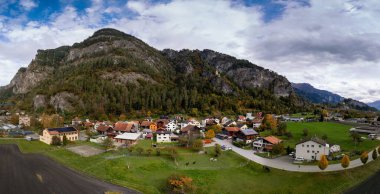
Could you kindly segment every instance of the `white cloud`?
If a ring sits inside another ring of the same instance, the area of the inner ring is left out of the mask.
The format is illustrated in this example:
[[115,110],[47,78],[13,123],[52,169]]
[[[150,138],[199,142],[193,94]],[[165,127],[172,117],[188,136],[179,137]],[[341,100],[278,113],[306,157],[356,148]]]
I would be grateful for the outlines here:
[[37,3],[32,0],[20,0],[19,4],[26,10],[30,10],[38,6]]
[[[34,21],[29,21],[28,25],[21,25],[26,18],[21,17],[12,19],[6,22],[0,18],[0,25],[5,26],[0,33],[8,40],[3,42],[0,35],[0,69],[6,68],[7,76],[2,72],[0,86],[10,81],[8,72],[12,77],[20,66],[25,66],[34,56],[37,49],[54,48],[63,45],[69,45],[87,37],[97,29],[103,27],[113,27],[136,36],[157,48],[190,49],[212,49],[241,58],[248,59],[254,63],[274,70],[288,77],[291,82],[308,82],[319,88],[329,90],[347,97],[368,101],[380,99],[379,92],[380,55],[378,51],[380,47],[380,25],[377,20],[380,16],[380,4],[375,0],[358,1],[354,0],[345,0],[329,1],[311,0],[309,6],[302,6],[295,1],[277,1],[287,6],[282,16],[268,23],[262,21],[263,14],[261,7],[247,7],[235,2],[213,0],[195,1],[176,0],[166,3],[149,3],[149,1],[130,1],[124,6],[110,6],[99,0],[93,0],[91,7],[80,13],[74,7],[68,6],[60,13],[56,13],[50,16],[50,21],[44,24]],[[117,14],[119,16],[104,24],[104,14]]]

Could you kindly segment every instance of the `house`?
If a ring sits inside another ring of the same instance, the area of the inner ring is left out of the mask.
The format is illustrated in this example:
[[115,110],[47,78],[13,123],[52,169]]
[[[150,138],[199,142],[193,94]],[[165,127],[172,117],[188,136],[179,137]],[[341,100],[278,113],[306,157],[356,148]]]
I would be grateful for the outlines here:
[[151,139],[153,137],[152,130],[148,129],[144,129],[143,128],[142,133],[143,138],[147,139]]
[[31,126],[31,117],[27,116],[19,116],[19,125],[26,126]]
[[274,145],[278,144],[282,142],[282,140],[274,136],[266,136],[268,137],[261,138],[257,138],[253,143],[253,148],[260,151],[271,151]]
[[240,115],[237,117],[237,121],[240,122],[245,122],[246,121],[246,117],[242,116],[244,115]]
[[235,121],[231,120],[228,121],[222,126],[227,127],[236,126],[237,124]]
[[201,130],[198,126],[192,125],[188,125],[185,127],[180,129],[180,135],[183,136],[191,136],[193,138],[197,138],[201,137]]
[[97,130],[98,133],[104,135],[106,135],[114,132],[114,131],[113,127],[105,125],[102,125],[98,127]]
[[252,113],[246,113],[246,120],[248,120],[252,121],[255,117],[252,116]]
[[152,122],[148,121],[142,121],[140,125],[141,128],[144,129],[149,129]]
[[62,128],[52,128],[44,129],[42,133],[42,135],[40,135],[40,141],[41,141],[47,144],[51,144],[52,140],[53,137],[56,136],[60,138],[62,142],[63,138],[63,136],[66,136],[68,141],[75,141],[79,139],[79,133],[77,129],[73,127],[64,127]]
[[156,139],[157,143],[164,143],[171,142],[171,136],[170,138],[171,133],[170,131],[162,130],[157,130],[156,132],[156,136],[157,138]]
[[157,127],[156,123],[154,123],[152,122],[149,127],[149,129],[153,131],[153,132],[157,131]]
[[126,132],[128,133],[124,133],[116,136],[114,139],[117,143],[122,143],[127,145],[131,145],[136,144],[138,140],[142,135],[141,133],[130,133]]
[[235,136],[236,133],[240,131],[241,130],[237,127],[224,127],[222,130],[223,134],[225,134],[229,136]]
[[201,127],[201,123],[198,121],[194,119],[190,119],[188,123],[189,125],[193,125],[198,127],[199,129]]
[[237,127],[241,130],[245,130],[249,128],[248,127],[246,124],[243,123],[239,123],[235,126]]
[[173,132],[176,130],[178,126],[177,126],[176,122],[172,121],[170,121],[166,126],[166,130]]
[[74,126],[78,126],[82,124],[82,120],[77,117],[76,116],[73,120],[72,118],[72,125]]
[[329,155],[330,148],[329,144],[325,141],[316,137],[311,137],[313,138],[309,138],[302,140],[296,144],[296,157],[303,157],[304,159],[309,161],[314,160],[320,160],[321,156],[324,155]]
[[255,138],[259,135],[255,130],[251,129],[244,129],[246,130],[241,130],[237,132],[234,138],[234,141],[242,141],[246,143],[247,144],[248,144],[252,143]]
[[223,125],[227,123],[227,122],[231,120],[226,117],[223,117],[221,120],[221,124]]
[[138,127],[135,123],[129,122],[122,122],[120,121],[115,124],[114,131],[117,133],[123,133],[128,132],[128,133],[132,132],[133,133],[138,131]]
[[157,129],[157,130],[161,129],[165,129],[167,124],[169,123],[169,120],[167,119],[159,119],[156,121]]

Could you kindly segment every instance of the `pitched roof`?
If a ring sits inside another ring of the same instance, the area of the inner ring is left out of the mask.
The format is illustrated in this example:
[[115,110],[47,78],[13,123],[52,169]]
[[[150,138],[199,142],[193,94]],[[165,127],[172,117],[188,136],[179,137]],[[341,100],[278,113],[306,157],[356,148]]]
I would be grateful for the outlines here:
[[264,138],[264,139],[272,144],[277,144],[281,142],[282,140],[274,136],[268,136]]
[[242,133],[245,135],[258,135],[258,132],[254,131],[256,130],[250,129],[244,129],[246,130],[242,130]]
[[118,135],[114,138],[116,139],[131,140],[137,140],[141,135],[141,133],[124,133],[120,135]]
[[155,132],[157,133],[155,134],[169,134],[172,132],[164,130],[159,130]]
[[199,129],[197,126],[193,125],[187,125],[187,126],[182,128],[181,130],[182,132],[193,131]]
[[110,129],[110,128],[113,129],[113,128],[109,126],[102,125],[98,127],[97,130],[97,131],[101,131],[104,132]]
[[310,137],[312,138],[307,138],[303,139],[299,142],[296,144],[296,145],[307,142],[308,141],[312,141],[322,145],[324,146],[328,143],[326,141],[321,139],[317,137]]
[[64,133],[69,132],[75,132],[78,130],[73,127],[64,127],[62,128],[51,128],[47,129],[49,133],[53,135],[54,134]]
[[139,125],[142,127],[149,127],[151,123],[150,121],[141,121],[143,122]]
[[131,131],[132,127],[133,127],[133,123],[119,122],[118,121],[115,125],[115,126],[114,130],[117,131],[125,131],[123,132]]
[[240,130],[240,128],[236,127],[225,127],[224,129],[230,132],[236,132]]

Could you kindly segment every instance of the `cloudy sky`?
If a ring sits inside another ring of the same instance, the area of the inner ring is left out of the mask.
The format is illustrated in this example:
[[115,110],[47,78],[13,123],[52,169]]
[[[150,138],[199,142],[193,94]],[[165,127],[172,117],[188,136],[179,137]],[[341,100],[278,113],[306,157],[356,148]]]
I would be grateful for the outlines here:
[[181,0],[139,1],[113,0],[0,0],[0,85],[7,85],[20,67],[26,67],[35,56],[37,49],[55,48],[62,45],[70,45],[86,38],[99,28],[112,27],[133,35],[139,38],[158,49],[171,48],[179,50],[184,48],[195,49],[211,49],[245,59],[286,76],[291,82],[308,82],[318,88],[335,92],[345,97],[349,97],[366,102],[380,100],[380,21],[380,3],[376,0],[336,0],[332,1],[316,0],[194,0],[189,1]]

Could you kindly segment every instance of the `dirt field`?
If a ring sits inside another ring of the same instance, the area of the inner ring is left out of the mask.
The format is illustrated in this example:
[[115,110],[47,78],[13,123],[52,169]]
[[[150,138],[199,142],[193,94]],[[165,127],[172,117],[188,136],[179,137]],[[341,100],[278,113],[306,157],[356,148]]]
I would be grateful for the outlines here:
[[85,157],[96,155],[101,153],[105,151],[103,150],[99,150],[101,149],[96,148],[86,145],[81,145],[83,146],[78,146],[66,148],[69,150],[75,153]]
[[64,194],[86,194],[103,193],[106,191],[116,191],[124,193],[136,193],[138,192],[126,188],[114,185],[83,175],[65,167],[50,159],[44,156],[36,154],[22,154],[16,145],[0,145],[0,193],[13,194],[43,194],[47,193]]

